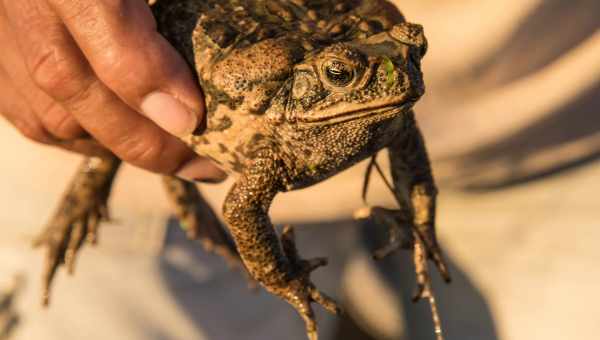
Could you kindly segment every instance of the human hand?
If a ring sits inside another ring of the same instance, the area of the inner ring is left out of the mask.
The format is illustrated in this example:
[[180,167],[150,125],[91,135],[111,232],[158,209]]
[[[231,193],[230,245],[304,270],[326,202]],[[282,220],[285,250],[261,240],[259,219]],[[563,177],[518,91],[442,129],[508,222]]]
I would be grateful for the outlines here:
[[224,178],[224,173],[206,159],[198,157],[177,138],[193,131],[204,121],[204,103],[202,95],[186,63],[156,30],[154,19],[145,0],[0,0],[0,113],[27,137],[42,143],[55,145],[86,154],[98,154],[104,146],[125,161],[151,171],[175,175],[189,179],[216,180]]

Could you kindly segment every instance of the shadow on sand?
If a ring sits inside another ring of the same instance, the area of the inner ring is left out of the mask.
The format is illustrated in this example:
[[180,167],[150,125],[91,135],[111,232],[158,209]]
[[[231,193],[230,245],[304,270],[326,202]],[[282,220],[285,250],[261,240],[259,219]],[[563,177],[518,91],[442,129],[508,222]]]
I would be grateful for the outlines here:
[[[228,340],[266,339],[266,334],[272,335],[272,340],[305,340],[302,322],[287,305],[263,292],[250,292],[241,274],[227,270],[221,259],[203,252],[197,243],[187,241],[175,222],[171,221],[165,253],[176,250],[187,254],[192,260],[187,266],[178,265],[166,257],[161,264],[164,282],[182,310],[209,339]],[[299,248],[303,257],[326,256],[331,260],[328,266],[314,273],[313,278],[319,288],[339,299],[341,294],[341,279],[348,262],[357,251],[376,248],[385,242],[386,230],[368,222],[360,223],[348,220],[315,224],[296,224]],[[447,339],[497,340],[493,317],[483,295],[456,263],[449,259],[453,280],[452,284],[446,285],[436,277],[434,283]],[[413,304],[410,300],[415,284],[411,261],[407,252],[401,252],[379,263],[371,262],[381,278],[396,294],[395,302],[401,305],[406,315],[401,316],[406,322],[405,334],[397,339],[425,340],[434,339],[429,306],[424,303]],[[317,309],[317,316],[320,322],[327,321],[332,324],[331,337],[321,336],[321,340],[377,340],[358,327],[354,321],[348,318],[334,318]],[[377,296],[361,296],[357,301],[381,298]],[[204,267],[205,273],[193,273],[199,270],[188,265]]]
[[480,147],[464,156],[458,161],[462,168],[459,186],[468,191],[486,191],[503,189],[556,175],[582,166],[600,159],[600,117],[597,113],[600,102],[600,81],[589,89],[554,111],[546,114],[539,120],[518,130],[498,141]]
[[535,72],[555,61],[584,41],[600,29],[597,13],[600,13],[600,2],[596,0],[575,0],[571,1],[557,0],[544,0],[531,10],[497,49],[491,51],[473,70],[469,76],[480,86],[483,84],[493,86],[501,86],[517,79]]

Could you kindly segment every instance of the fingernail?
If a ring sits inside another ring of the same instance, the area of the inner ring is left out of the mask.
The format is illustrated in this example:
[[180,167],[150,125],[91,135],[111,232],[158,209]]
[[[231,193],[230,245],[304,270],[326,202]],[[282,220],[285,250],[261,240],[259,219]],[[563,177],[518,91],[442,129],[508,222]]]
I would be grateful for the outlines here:
[[191,133],[195,130],[198,123],[197,115],[190,109],[171,95],[161,92],[153,92],[145,97],[142,102],[141,107],[142,113],[162,128],[168,132],[176,136],[184,136]]
[[227,174],[220,169],[208,159],[199,157],[193,159],[182,166],[175,176],[188,181],[192,181],[210,183],[219,183],[227,178]]

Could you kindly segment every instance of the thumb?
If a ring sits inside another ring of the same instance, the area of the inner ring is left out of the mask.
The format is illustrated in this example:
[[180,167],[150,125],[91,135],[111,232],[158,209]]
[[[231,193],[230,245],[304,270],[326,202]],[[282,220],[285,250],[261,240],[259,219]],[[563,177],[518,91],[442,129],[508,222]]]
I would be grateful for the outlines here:
[[88,60],[98,78],[131,107],[142,114],[173,135],[181,136],[191,133],[202,120],[205,112],[203,96],[187,64],[168,42],[156,30],[156,23],[148,6],[142,1],[55,0],[49,0],[53,8],[63,21]]

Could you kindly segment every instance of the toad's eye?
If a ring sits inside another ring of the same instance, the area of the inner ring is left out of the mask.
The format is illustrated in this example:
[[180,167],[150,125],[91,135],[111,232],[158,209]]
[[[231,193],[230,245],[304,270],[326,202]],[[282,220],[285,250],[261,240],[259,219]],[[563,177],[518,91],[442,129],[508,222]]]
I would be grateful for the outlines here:
[[341,61],[337,60],[332,60],[327,62],[323,65],[323,69],[326,77],[329,82],[333,85],[340,87],[347,86],[354,80],[355,74],[353,67]]

